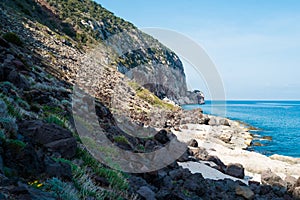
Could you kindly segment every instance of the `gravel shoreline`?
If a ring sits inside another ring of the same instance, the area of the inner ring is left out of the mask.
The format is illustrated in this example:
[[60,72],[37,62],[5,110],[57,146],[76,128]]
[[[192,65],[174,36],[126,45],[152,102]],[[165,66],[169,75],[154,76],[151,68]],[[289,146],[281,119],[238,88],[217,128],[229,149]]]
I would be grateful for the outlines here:
[[[208,115],[204,115],[201,117],[210,119],[206,124],[181,124],[179,130],[174,130],[172,131],[177,137],[179,141],[187,143],[192,140],[196,140],[199,146],[200,147],[205,149],[210,156],[217,156],[226,165],[233,163],[241,164],[245,169],[245,177],[244,182],[251,181],[261,182],[261,175],[266,171],[270,170],[279,176],[284,180],[288,176],[292,176],[296,178],[300,178],[300,159],[278,155],[273,155],[269,157],[256,152],[249,151],[247,150],[252,144],[254,138],[252,133],[247,125],[238,121],[230,120],[225,118]],[[201,162],[198,167],[199,169],[194,165],[184,166],[190,170],[204,173],[205,170],[201,172]],[[228,178],[225,174],[220,179]],[[213,174],[212,177],[206,177],[214,179],[216,178]]]

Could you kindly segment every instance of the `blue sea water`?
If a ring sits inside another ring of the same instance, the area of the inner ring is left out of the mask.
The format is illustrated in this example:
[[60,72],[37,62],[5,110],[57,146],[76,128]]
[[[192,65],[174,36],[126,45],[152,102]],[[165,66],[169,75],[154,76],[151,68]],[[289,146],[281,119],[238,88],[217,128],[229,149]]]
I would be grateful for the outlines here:
[[220,115],[219,113],[225,114],[219,111],[226,111],[225,117],[234,120],[239,120],[251,125],[259,129],[261,129],[252,133],[262,136],[272,136],[273,140],[271,141],[259,140],[259,142],[266,146],[258,147],[251,147],[253,150],[261,153],[267,155],[277,154],[295,157],[300,157],[300,101],[227,101],[223,102],[207,101],[205,105],[184,105],[183,108],[188,110],[198,108],[202,108],[204,113],[209,114]]

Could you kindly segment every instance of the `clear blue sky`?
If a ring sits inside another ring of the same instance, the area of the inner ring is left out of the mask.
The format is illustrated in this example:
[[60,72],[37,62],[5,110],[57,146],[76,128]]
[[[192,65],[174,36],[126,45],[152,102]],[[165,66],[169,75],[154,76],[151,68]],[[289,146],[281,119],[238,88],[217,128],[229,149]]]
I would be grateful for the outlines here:
[[[149,1],[139,0],[95,0],[100,4],[117,15],[134,24],[140,28],[151,27],[157,27],[171,29],[187,35],[201,45],[212,59],[220,73],[224,83],[227,99],[300,99],[300,0],[204,0],[153,0]],[[186,70],[188,82],[191,88],[203,88],[205,92],[205,87],[202,82],[192,77],[190,71]]]

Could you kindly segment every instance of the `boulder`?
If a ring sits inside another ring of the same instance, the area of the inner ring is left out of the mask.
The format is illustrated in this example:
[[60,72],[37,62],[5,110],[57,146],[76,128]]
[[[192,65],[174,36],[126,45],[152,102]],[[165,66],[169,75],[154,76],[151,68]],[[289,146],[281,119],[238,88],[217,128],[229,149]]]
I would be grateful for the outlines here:
[[39,120],[34,120],[30,121],[24,121],[19,124],[19,132],[28,138],[29,138],[29,142],[33,143],[34,145],[41,146],[45,147],[49,152],[55,153],[59,153],[63,157],[69,159],[75,156],[76,152],[77,144],[75,139],[70,131],[59,126],[55,124],[51,124],[45,123]]
[[203,174],[197,173],[193,174],[192,174],[184,181],[183,188],[184,188],[189,191],[196,193],[199,196],[201,196],[205,194],[207,187],[205,181],[205,180],[202,175]]
[[292,192],[294,188],[298,186],[296,186],[297,182],[297,179],[294,177],[289,175],[283,180],[286,182],[287,186],[287,190],[291,192],[291,190]]
[[161,144],[165,144],[169,142],[170,140],[168,136],[168,132],[167,131],[163,129],[164,130],[160,130],[154,137],[154,139],[161,143]]
[[72,172],[71,167],[69,164],[60,162],[57,162],[52,159],[47,157],[44,162],[45,164],[45,170],[46,174],[50,177],[57,177],[66,180],[71,180],[72,178]]
[[191,139],[191,140],[187,142],[187,145],[193,147],[198,147],[198,143],[195,139]]
[[188,148],[182,155],[181,157],[176,160],[179,162],[186,162],[190,160],[189,156],[190,156]]
[[219,124],[219,123],[216,117],[211,117],[209,120],[208,125],[214,126]]
[[208,153],[205,148],[201,147],[197,147],[199,148],[190,148],[189,150],[191,154],[192,155],[196,158],[200,160],[206,160],[208,156]]
[[243,197],[248,200],[249,200],[253,199],[255,194],[254,193],[249,187],[245,186],[237,186],[236,189],[236,194]]
[[131,186],[135,191],[139,190],[142,186],[151,187],[143,178],[135,176],[130,176],[128,180],[130,185],[131,185]]
[[227,174],[234,177],[238,178],[243,179],[245,175],[244,171],[244,167],[240,164],[228,164],[225,170],[225,174]]
[[283,180],[277,175],[270,170],[265,170],[267,171],[263,171],[261,175],[261,180],[262,184],[266,184],[268,185],[282,187],[286,188],[287,187],[287,183]]
[[12,70],[8,75],[6,79],[6,81],[12,82],[16,87],[21,89],[28,90],[30,87],[30,85],[26,78],[22,75],[20,75],[20,73],[15,70]]
[[18,147],[13,144],[5,144],[4,149],[4,155],[3,160],[5,164],[6,167],[10,168],[14,171],[20,176],[25,178],[33,176],[37,176],[41,174],[44,170],[45,167],[43,161],[37,154],[35,150],[32,146],[27,144],[24,148],[22,148]]
[[169,172],[169,175],[171,179],[176,181],[179,180],[183,180],[187,178],[191,174],[189,170],[187,169],[180,168],[173,170]]
[[229,126],[230,126],[230,124],[228,120],[226,119],[220,119],[219,122],[220,125]]
[[219,136],[220,140],[221,140],[226,143],[229,143],[230,142],[232,137],[232,133],[227,131],[228,132],[224,132]]
[[226,170],[226,166],[217,156],[213,156],[209,155],[205,160],[206,161],[210,161],[216,164],[217,165],[216,169],[222,172],[224,172],[225,168]]
[[141,186],[137,192],[143,199],[148,200],[156,200],[155,195],[155,194],[150,188],[146,186],[142,186],[142,188]]

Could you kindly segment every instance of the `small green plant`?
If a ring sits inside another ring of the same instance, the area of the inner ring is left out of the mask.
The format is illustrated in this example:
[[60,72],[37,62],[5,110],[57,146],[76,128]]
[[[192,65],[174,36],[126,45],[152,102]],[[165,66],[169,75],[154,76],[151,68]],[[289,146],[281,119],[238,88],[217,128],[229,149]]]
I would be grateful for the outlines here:
[[141,152],[145,152],[145,147],[143,145],[139,144],[136,148],[136,150]]
[[23,42],[21,40],[15,33],[11,32],[8,32],[4,34],[3,37],[5,40],[11,43],[15,44],[19,46],[22,46]]
[[78,192],[71,183],[66,183],[57,178],[52,178],[45,183],[45,187],[49,190],[53,191],[56,197],[56,198],[60,199],[69,200],[79,200],[79,196]]
[[49,113],[57,115],[62,115],[64,112],[65,111],[61,108],[57,106],[52,106],[44,105],[42,108],[42,109],[45,113]]
[[[14,104],[14,99],[12,99],[1,93],[0,94],[0,100],[2,100],[5,104],[5,109],[7,110],[7,114],[9,114],[1,117],[5,117],[10,116],[8,117],[20,119],[22,118],[21,110],[20,112],[20,108],[15,102]],[[4,108],[3,105],[2,108]]]
[[116,136],[113,138],[115,142],[120,143],[129,144],[129,141],[128,140],[125,136],[121,135],[123,136]]
[[14,149],[19,150],[20,150],[24,149],[26,145],[23,141],[13,139],[9,139],[5,142]]
[[100,165],[100,163],[86,150],[79,148],[77,148],[76,156],[77,158],[81,158],[83,161],[85,166],[89,166],[93,168],[94,169],[98,168]]
[[89,174],[85,168],[78,168],[74,171],[73,172],[73,180],[75,184],[75,186],[79,192],[81,197],[84,198],[88,196],[94,197],[97,199],[104,199],[102,192],[103,192],[103,189],[95,185],[93,181],[91,179],[89,175]]
[[124,174],[123,174],[119,171],[118,171],[103,167],[101,167],[96,170],[97,175],[107,178],[111,186],[115,189],[117,189],[123,191],[127,190],[129,188],[129,184]]
[[52,123],[62,127],[65,127],[65,123],[64,119],[62,119],[59,117],[55,115],[51,115],[46,118],[45,119],[46,122],[48,123]]

